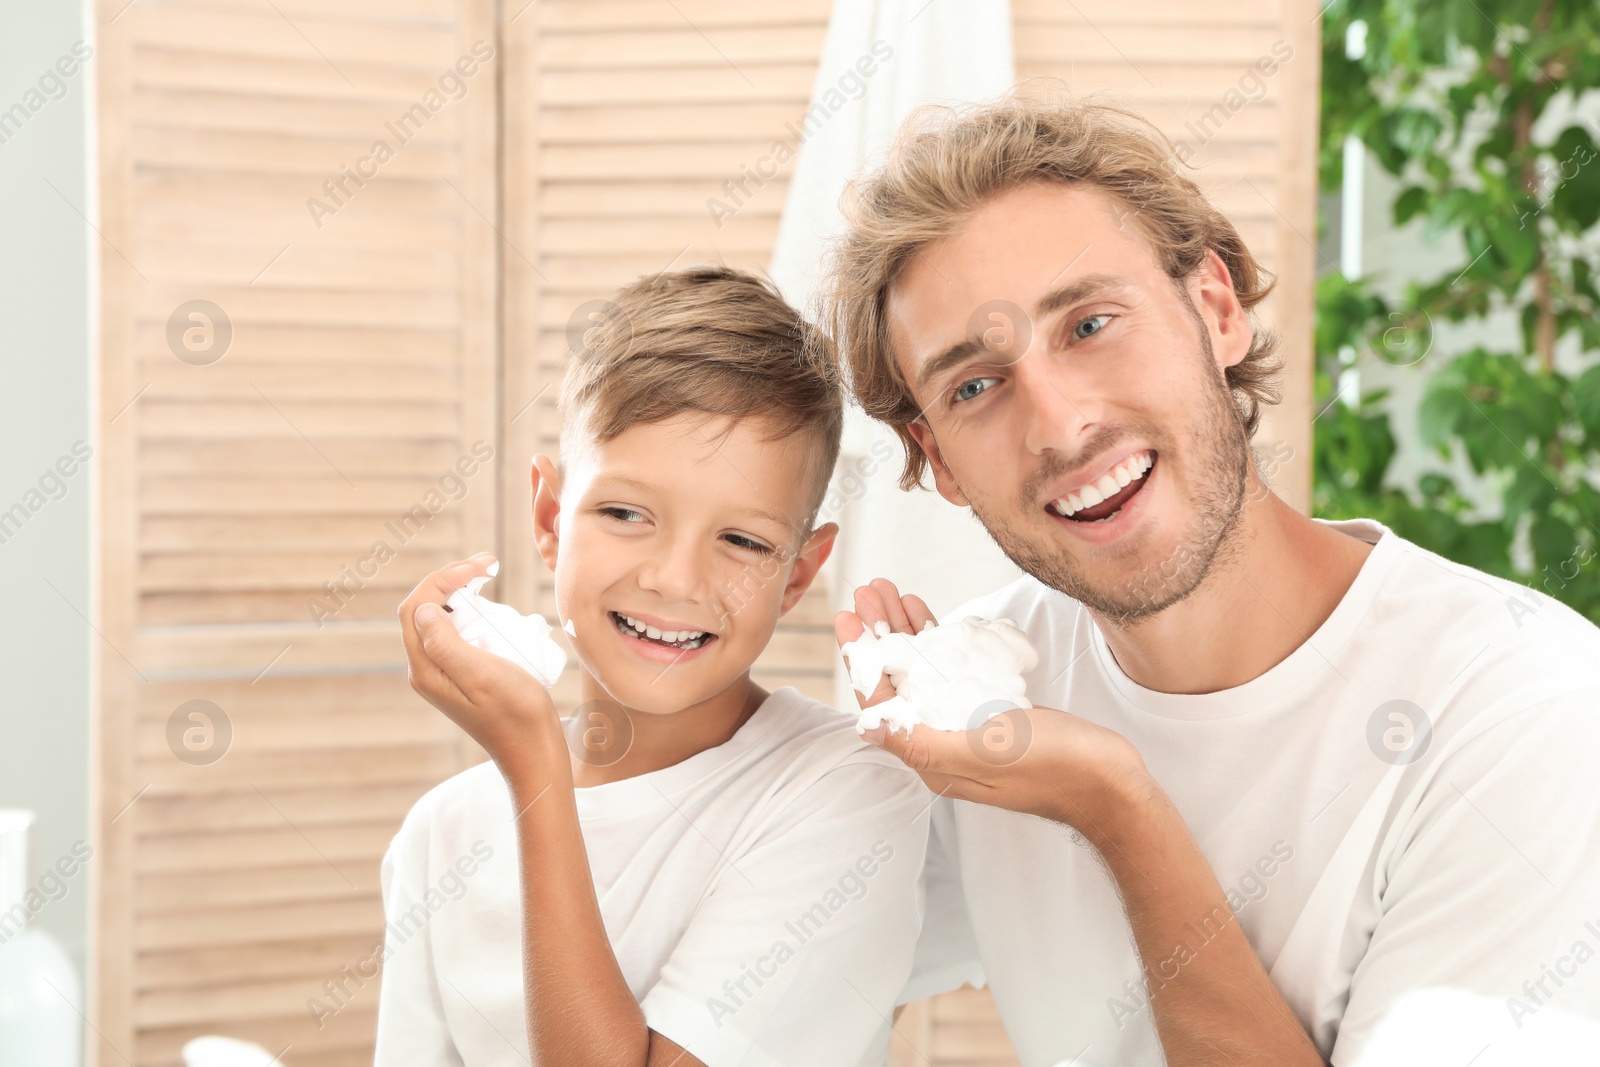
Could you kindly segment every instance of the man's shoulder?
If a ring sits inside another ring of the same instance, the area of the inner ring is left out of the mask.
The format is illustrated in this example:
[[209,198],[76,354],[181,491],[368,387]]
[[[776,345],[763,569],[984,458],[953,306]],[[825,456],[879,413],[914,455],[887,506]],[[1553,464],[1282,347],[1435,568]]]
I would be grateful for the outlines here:
[[1551,594],[1449,559],[1388,531],[1383,536],[1393,539],[1394,564],[1379,595],[1377,621],[1417,644],[1435,648],[1467,643],[1484,651],[1480,670],[1510,667],[1522,671],[1541,663],[1573,681],[1600,685],[1600,627]]

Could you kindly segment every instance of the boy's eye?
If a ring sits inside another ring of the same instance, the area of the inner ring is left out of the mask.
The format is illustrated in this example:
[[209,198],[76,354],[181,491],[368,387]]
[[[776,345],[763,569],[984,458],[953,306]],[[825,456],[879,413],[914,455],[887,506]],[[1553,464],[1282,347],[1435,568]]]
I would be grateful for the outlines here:
[[744,535],[734,534],[728,534],[724,536],[728,542],[734,544],[738,547],[764,554],[768,554],[773,551],[770,547]]
[[645,521],[642,513],[633,509],[615,506],[605,506],[598,509],[600,513],[624,522],[635,523]]
[[1085,339],[1101,331],[1109,322],[1112,316],[1104,314],[1089,317],[1079,322],[1073,329],[1073,336],[1077,339]]
[[958,385],[952,393],[952,399],[957,403],[973,399],[988,388],[986,383],[992,383],[998,379],[990,377],[981,377],[968,380]]

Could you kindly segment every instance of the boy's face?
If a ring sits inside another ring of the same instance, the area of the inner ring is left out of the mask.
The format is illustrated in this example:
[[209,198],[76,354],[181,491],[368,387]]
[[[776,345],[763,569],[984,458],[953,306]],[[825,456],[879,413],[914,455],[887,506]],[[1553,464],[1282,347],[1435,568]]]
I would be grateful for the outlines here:
[[539,551],[554,572],[558,613],[577,631],[573,644],[579,661],[614,701],[643,713],[670,714],[711,698],[740,680],[769,641],[779,617],[797,603],[828,553],[837,527],[829,523],[801,541],[812,475],[801,439],[764,440],[761,425],[688,416],[660,423],[634,425],[607,443],[588,439],[566,456],[561,473],[543,456],[536,458],[534,516]]

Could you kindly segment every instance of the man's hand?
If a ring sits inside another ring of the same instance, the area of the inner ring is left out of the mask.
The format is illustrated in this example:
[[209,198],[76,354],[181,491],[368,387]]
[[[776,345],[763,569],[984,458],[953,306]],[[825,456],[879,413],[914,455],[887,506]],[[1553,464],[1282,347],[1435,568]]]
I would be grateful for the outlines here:
[[[1150,798],[1156,790],[1135,747],[1122,735],[1062,711],[1036,707],[1006,712],[967,732],[945,731],[919,725],[908,735],[879,728],[867,732],[866,738],[896,755],[921,776],[930,789],[942,795],[1045,817],[1074,827],[1092,841],[1103,838],[1111,822]],[[915,634],[934,618],[923,601],[914,595],[901,596],[892,582],[880,579],[855,590],[855,612],[840,612],[835,618],[836,637],[842,647],[879,621],[887,622],[895,632]],[[895,695],[886,677],[869,696],[857,695],[865,708]]]
[[[1175,806],[1150,776],[1136,748],[1122,735],[1059,710],[1033,708],[1008,711],[967,732],[939,731],[919,724],[908,736],[878,729],[865,735],[900,758],[942,795],[1045,817],[1075,828],[1097,849],[1118,888],[1141,960],[1158,960],[1190,936],[1195,915],[1234,915],[1222,889]],[[1269,978],[1237,921],[1230,921],[1192,962],[1150,996],[1165,1061],[1173,1067],[1218,1067],[1225,1064],[1269,1064],[1273,1067],[1321,1067],[1323,1059]],[[855,610],[835,616],[836,637],[843,645],[880,620],[902,633],[916,633],[933,617],[919,597],[901,596],[891,582],[880,579],[855,591]],[[894,695],[885,678],[871,695],[859,696],[865,708]]]
[[472,578],[486,574],[493,555],[483,552],[428,575],[398,607],[412,688],[471,735],[506,772],[509,764],[557,756],[567,756],[559,721],[550,693],[521,666],[471,645],[461,638],[443,607],[446,600]]

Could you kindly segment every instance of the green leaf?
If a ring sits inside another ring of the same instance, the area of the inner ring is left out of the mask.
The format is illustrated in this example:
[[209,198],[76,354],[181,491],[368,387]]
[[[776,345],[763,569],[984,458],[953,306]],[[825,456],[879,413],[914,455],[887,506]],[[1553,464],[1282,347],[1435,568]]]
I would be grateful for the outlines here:
[[1585,431],[1600,442],[1600,363],[1588,368],[1571,384],[1571,397],[1574,411]]
[[1553,574],[1562,582],[1569,581],[1575,576],[1576,569],[1574,555],[1577,548],[1577,537],[1571,525],[1559,518],[1547,513],[1539,513],[1533,517],[1529,530],[1530,545],[1534,556],[1535,571],[1542,576]]
[[1430,195],[1426,188],[1419,186],[1407,187],[1396,199],[1393,208],[1393,220],[1398,225],[1403,225],[1426,210]]

